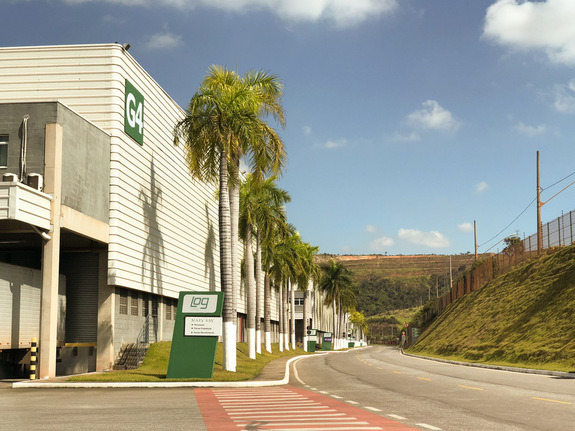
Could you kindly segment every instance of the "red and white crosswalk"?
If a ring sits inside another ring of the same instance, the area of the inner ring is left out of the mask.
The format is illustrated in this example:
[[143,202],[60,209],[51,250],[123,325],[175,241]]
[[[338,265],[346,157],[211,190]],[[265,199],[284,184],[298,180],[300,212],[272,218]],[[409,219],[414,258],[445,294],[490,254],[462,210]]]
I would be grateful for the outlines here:
[[372,430],[387,430],[406,431],[415,429],[321,394],[290,386],[275,388],[215,389],[196,389],[194,392],[208,431],[235,430],[317,431]]

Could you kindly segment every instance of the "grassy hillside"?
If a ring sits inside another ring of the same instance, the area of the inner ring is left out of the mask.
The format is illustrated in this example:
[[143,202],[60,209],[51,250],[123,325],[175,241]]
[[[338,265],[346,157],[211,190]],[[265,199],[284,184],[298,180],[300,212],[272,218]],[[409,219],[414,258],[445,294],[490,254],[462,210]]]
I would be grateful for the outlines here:
[[[358,281],[374,276],[388,278],[431,276],[433,274],[448,274],[450,266],[450,255],[401,255],[395,256],[373,255],[335,255],[323,254],[316,257],[318,264],[328,262],[331,257],[344,262],[347,268],[352,271],[354,278]],[[471,254],[460,254],[451,257],[451,265],[454,270],[467,267],[473,263],[475,257]]]
[[[392,310],[413,308],[421,306],[427,302],[429,298],[441,295],[450,289],[449,271],[450,267],[450,255],[410,255],[406,256],[360,255],[330,255],[324,254],[316,257],[316,263],[321,264],[332,258],[343,262],[350,271],[353,282],[357,289],[358,309],[367,316],[378,315]],[[452,278],[454,280],[474,263],[474,254],[462,254],[451,257]]]
[[494,280],[478,291],[469,294],[449,306],[432,324],[409,351],[426,355],[446,357],[457,360],[506,364],[522,367],[575,371],[575,246],[572,246],[530,262],[507,274]]

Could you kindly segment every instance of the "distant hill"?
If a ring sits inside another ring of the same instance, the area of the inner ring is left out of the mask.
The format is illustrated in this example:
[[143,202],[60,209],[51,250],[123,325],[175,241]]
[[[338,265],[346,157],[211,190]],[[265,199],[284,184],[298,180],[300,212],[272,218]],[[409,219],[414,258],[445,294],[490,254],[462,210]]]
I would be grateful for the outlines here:
[[571,246],[529,262],[490,282],[483,288],[467,295],[451,304],[424,332],[415,345],[409,351],[430,355],[477,362],[487,361],[510,364],[517,366],[571,371],[575,370],[575,246]]
[[[432,297],[440,295],[449,289],[450,255],[396,255],[392,256],[376,255],[337,255],[321,254],[316,257],[316,263],[322,264],[334,259],[344,262],[345,266],[351,271],[353,280],[357,288],[358,309],[368,316],[381,314],[392,310],[407,309],[423,305]],[[475,259],[471,253],[451,256],[452,276],[453,280],[472,265]]]
[[[395,255],[389,256],[385,255],[337,255],[321,254],[316,257],[318,263],[324,263],[333,258],[340,261],[345,262],[346,267],[353,272],[354,279],[357,280],[373,276],[378,276],[388,278],[415,277],[445,274],[449,274],[450,262],[450,255]],[[467,267],[474,262],[474,255],[470,254],[451,255],[451,265],[454,270],[458,271],[463,267]]]

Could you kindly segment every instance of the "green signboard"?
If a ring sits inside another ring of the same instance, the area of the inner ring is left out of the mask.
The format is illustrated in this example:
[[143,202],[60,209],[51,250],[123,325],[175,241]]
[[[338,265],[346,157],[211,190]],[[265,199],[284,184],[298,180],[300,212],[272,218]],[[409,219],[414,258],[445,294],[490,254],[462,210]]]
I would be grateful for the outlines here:
[[168,367],[167,378],[212,378],[218,337],[222,335],[222,322],[223,292],[180,292],[177,312]]
[[332,350],[333,342],[332,333],[328,332],[323,333],[322,350]]
[[124,120],[125,133],[132,137],[135,141],[141,145],[143,145],[144,130],[144,96],[127,80],[125,80],[125,110],[124,114],[125,122]]

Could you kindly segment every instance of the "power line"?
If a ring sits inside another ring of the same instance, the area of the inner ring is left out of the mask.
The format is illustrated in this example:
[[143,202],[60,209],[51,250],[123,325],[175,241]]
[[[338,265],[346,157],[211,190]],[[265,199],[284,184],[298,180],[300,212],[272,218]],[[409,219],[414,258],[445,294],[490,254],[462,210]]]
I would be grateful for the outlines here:
[[490,242],[496,238],[509,228],[512,224],[524,214],[533,204],[538,199],[534,198],[524,210],[512,221],[504,228],[502,230],[487,241],[477,247],[482,247]]
[[575,172],[573,172],[562,179],[549,186],[545,188],[542,188],[542,190],[545,190],[551,188],[574,175],[575,175]]

